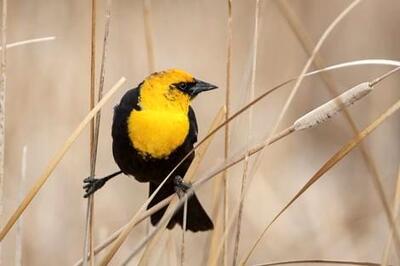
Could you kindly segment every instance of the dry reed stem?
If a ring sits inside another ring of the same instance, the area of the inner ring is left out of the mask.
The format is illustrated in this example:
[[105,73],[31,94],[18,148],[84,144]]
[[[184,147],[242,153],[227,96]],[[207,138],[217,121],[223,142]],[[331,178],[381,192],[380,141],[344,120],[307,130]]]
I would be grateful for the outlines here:
[[[111,14],[112,0],[107,0],[105,28],[104,33],[103,46],[101,62],[100,70],[99,89],[98,88],[97,102],[100,101],[103,96],[104,87],[105,73],[106,68],[105,68],[107,56],[109,35],[110,30]],[[94,177],[95,172],[97,157],[98,142],[100,125],[101,117],[101,110],[96,115],[95,120],[95,124],[93,144],[93,149],[91,153],[91,161],[94,163],[91,163],[91,172]]]
[[379,83],[390,76],[396,72],[400,70],[400,66],[396,68],[395,68],[388,72],[383,75],[382,75],[369,83],[369,84],[371,87],[377,85],[375,84]]
[[[231,78],[232,58],[232,0],[227,1],[228,6],[227,41],[226,66],[226,78],[225,101],[225,120],[229,117],[230,105]],[[216,222],[223,224],[215,224],[215,227],[220,227],[225,228],[228,215],[229,208],[228,203],[229,190],[229,186],[227,178],[227,171],[222,173],[223,191],[223,199],[222,204],[223,208],[223,214],[222,219],[217,219]],[[229,134],[229,124],[226,124],[224,130],[224,157],[225,161],[228,158],[229,152],[230,135]],[[226,241],[224,244],[224,255],[222,263],[226,266],[228,263],[228,244]],[[211,234],[214,235],[219,232],[219,230],[216,230]],[[215,200],[215,204],[220,204],[219,200]],[[214,245],[211,243],[210,248]],[[210,252],[211,256],[214,253]],[[210,239],[216,239],[215,237]]]
[[[16,239],[15,260],[15,265],[18,266],[22,266],[23,264],[22,257],[23,235],[23,219],[22,215],[17,224],[16,233]],[[27,159],[27,146],[25,145],[22,150],[21,167],[21,174],[19,187],[18,196],[18,200],[21,201],[23,196],[26,179]]]
[[[225,120],[227,120],[230,114],[230,105],[231,81],[231,75],[232,53],[232,0],[227,0],[228,8],[227,31],[227,49],[226,72],[226,81],[225,102],[225,106],[226,110],[225,115]],[[222,222],[222,228],[225,228],[228,217],[229,205],[228,207],[229,186],[227,178],[227,170],[222,173],[224,191],[223,196],[223,208],[224,212]],[[226,124],[224,130],[224,157],[225,161],[228,158],[229,152],[230,137],[229,128],[229,124]],[[224,244],[224,255],[222,263],[226,266],[228,263],[228,244],[226,241]],[[217,230],[213,234],[219,231]]]
[[[155,72],[155,64],[154,47],[154,43],[152,35],[153,29],[152,31],[151,16],[151,5],[150,0],[143,0],[143,15],[145,42],[146,48],[146,52],[148,68],[148,72],[151,73]],[[148,234],[151,226],[151,225],[150,221],[146,226],[146,234]]]
[[151,7],[150,0],[143,0],[143,12],[144,24],[145,42],[147,50],[147,57],[148,67],[149,73],[153,73],[155,70],[155,64],[154,47],[154,43],[152,35],[152,26],[151,22],[150,11]]
[[[103,95],[105,74],[105,65],[107,53],[108,44],[109,32],[111,17],[111,10],[112,0],[108,0],[106,10],[106,18],[104,34],[103,45],[103,49],[102,53],[100,75],[99,86],[97,98],[97,102],[100,101]],[[91,144],[90,155],[90,176],[94,177],[95,173],[97,157],[98,143],[99,133],[101,117],[101,110],[96,115],[95,119],[91,121],[94,122],[93,137]],[[89,196],[88,203],[88,209],[87,209],[89,216],[87,216],[89,221],[90,235],[90,248],[89,252],[91,260],[91,264],[94,265],[94,259],[93,236],[93,222],[94,200],[94,194]],[[91,70],[92,82],[94,82],[95,78],[95,36],[96,18],[95,20],[96,6],[95,8],[96,2],[94,0],[92,7],[93,16],[94,20],[92,20],[92,66]],[[95,87],[94,83],[91,83],[91,92],[93,89],[93,95],[91,94],[94,98],[94,91]]]
[[[105,73],[105,67],[108,44],[109,32],[111,17],[111,10],[112,0],[107,0],[105,28],[104,32],[103,47],[101,62],[99,86],[97,98],[97,102],[99,102],[103,96]],[[96,115],[95,119],[91,121],[91,126],[90,135],[91,139],[90,146],[90,176],[94,177],[95,175],[97,156],[99,134],[101,118],[101,110]],[[96,48],[95,44],[96,38],[96,0],[92,0],[92,30],[91,45],[92,43],[91,52],[91,91],[90,95],[91,99],[90,101],[91,105],[94,104],[95,90],[95,58]],[[89,228],[89,258],[92,266],[95,262],[93,243],[93,222],[94,200],[94,194],[91,194],[88,199],[87,218],[87,225]],[[83,256],[83,265],[85,265],[86,258]],[[87,257],[88,254],[85,247],[84,253]]]
[[185,233],[187,225],[187,201],[186,199],[184,204],[183,211],[183,220],[181,240],[181,250],[180,265],[183,266],[184,266],[185,252]]
[[0,232],[0,241],[2,241],[12,227],[24,211],[28,206],[52,173],[71,146],[82,132],[83,130],[95,115],[104,105],[111,97],[122,85],[126,80],[123,76],[104,96],[95,106],[84,118],[78,126],[66,140],[63,144],[51,159],[44,171],[37,179],[18,207],[13,213],[10,217],[7,222],[2,228]]
[[[141,216],[139,216],[137,220],[135,225],[136,225],[143,221],[147,218],[151,216],[153,214],[169,204],[173,196],[174,195],[171,195],[158,203],[155,205],[150,209],[143,212]],[[105,240],[94,249],[95,255],[99,253],[111,244],[120,234],[123,230],[126,225],[124,225],[112,234]],[[82,259],[81,259],[75,263],[74,266],[78,266],[82,265]]]
[[[90,262],[90,266],[94,266],[93,236],[93,224],[94,194],[90,194],[88,198],[87,203],[85,225],[84,241],[83,252],[83,266],[87,266],[87,262]],[[91,0],[91,42],[90,65],[90,74],[89,107],[90,111],[94,106],[95,100],[95,83],[96,49],[96,0]],[[94,153],[96,152],[95,143],[95,119],[90,120],[89,139],[89,147],[90,169],[90,176],[95,176],[95,161],[93,158],[95,157]],[[88,247],[90,256],[88,258],[88,253],[87,251]]]
[[[3,199],[4,175],[5,143],[5,108],[6,86],[6,48],[7,36],[6,32],[7,24],[7,0],[2,0],[2,7],[1,30],[1,44],[2,50],[1,50],[0,81],[0,218],[3,218],[3,211],[4,205]],[[0,241],[0,265],[2,262],[1,258],[2,252],[2,244]]]
[[276,266],[280,265],[301,264],[306,264],[304,263],[311,264],[330,264],[351,265],[372,266],[377,266],[381,265],[379,263],[365,262],[352,261],[336,260],[330,260],[315,259],[311,260],[298,260],[284,261],[268,263],[257,264],[253,266]]
[[[36,43],[49,41],[54,40],[57,38],[54,36],[49,36],[51,37],[47,37],[32,39],[27,40],[11,43],[6,45],[6,49],[15,48],[13,47],[23,46],[23,45]],[[0,47],[0,51],[1,50],[4,48]]]
[[[383,122],[400,108],[400,100],[388,109],[372,123],[362,131],[348,142],[337,152],[328,160],[322,166],[309,180],[299,191],[279,212],[265,228],[261,235],[257,239],[241,263],[242,266],[247,262],[253,252],[267,231],[271,226],[292,204],[311,186],[323,175],[328,171],[342,159],[351,151],[367,136],[374,130]],[[394,225],[395,231],[398,227]]]
[[[395,216],[395,218],[398,218],[398,213],[400,209],[400,166],[399,166],[397,179],[396,186],[395,195],[393,205],[393,210],[392,212]],[[388,264],[389,258],[391,251],[392,244],[393,238],[393,231],[392,229],[388,237],[387,242],[385,247],[381,265],[383,266],[387,266]],[[396,224],[398,219],[395,219]]]
[[[254,20],[253,45],[252,65],[251,74],[251,80],[249,92],[249,101],[253,101],[254,97],[256,81],[257,58],[258,46],[259,26],[260,8],[260,0],[256,0]],[[242,194],[245,186],[247,182],[248,172],[249,157],[247,154],[244,161],[243,173],[242,175],[239,206],[239,210],[237,219],[237,223],[236,234],[234,243],[233,266],[237,264],[238,255],[240,240],[241,227],[243,206]],[[253,112],[252,106],[249,110],[248,118],[247,131],[247,135],[246,146],[248,146],[250,141],[250,137],[252,128]],[[226,236],[224,241],[229,240]]]
[[[145,202],[131,219],[124,227],[123,231],[121,233],[115,241],[109,251],[101,261],[100,265],[107,265],[118,250],[136,224],[135,223],[138,217],[143,211],[156,194],[166,181],[171,174],[175,170],[174,168],[171,172],[163,181],[153,193]],[[206,151],[212,139],[213,138],[208,138],[207,140],[203,140],[204,145],[198,150],[197,155],[193,161],[186,174],[183,181],[189,182],[192,180],[195,169],[199,166],[200,162]],[[223,119],[225,110],[222,108],[216,117],[212,124],[211,129],[213,129]],[[133,258],[136,253],[135,251],[127,258],[129,259]],[[173,198],[172,196],[171,204],[174,202],[175,194]],[[170,208],[168,207],[166,212],[164,215],[165,217]],[[146,251],[142,257],[142,258],[146,258]],[[158,235],[161,236],[161,233]],[[210,130],[211,132],[214,130]],[[152,235],[151,233],[148,235]]]

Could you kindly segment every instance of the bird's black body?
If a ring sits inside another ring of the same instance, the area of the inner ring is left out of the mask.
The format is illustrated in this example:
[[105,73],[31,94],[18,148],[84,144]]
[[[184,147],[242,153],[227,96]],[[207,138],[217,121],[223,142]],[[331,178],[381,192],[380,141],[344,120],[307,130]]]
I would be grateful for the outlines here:
[[[150,188],[149,194],[153,193],[158,186],[163,180],[183,158],[184,156],[192,150],[194,144],[197,140],[198,129],[195,115],[193,110],[190,106],[188,113],[190,124],[188,133],[182,145],[175,149],[167,158],[157,159],[150,156],[145,156],[136,150],[132,144],[128,134],[128,126],[127,121],[130,114],[134,109],[140,111],[139,101],[140,93],[140,84],[138,87],[130,90],[124,95],[119,104],[115,108],[112,128],[113,146],[113,155],[116,162],[124,174],[135,176],[133,177],[140,182],[149,182]],[[209,230],[213,228],[212,222],[202,207],[196,196],[197,195],[193,195],[188,202],[187,229],[193,231],[202,231]],[[166,183],[156,195],[149,205],[148,209],[175,192],[174,182],[173,181],[175,176],[184,176],[194,157],[194,153],[192,153],[173,173]],[[170,221],[167,228],[171,228],[177,223],[182,224],[183,211],[181,208]],[[151,216],[151,221],[154,226],[162,217],[166,209],[166,207]]]

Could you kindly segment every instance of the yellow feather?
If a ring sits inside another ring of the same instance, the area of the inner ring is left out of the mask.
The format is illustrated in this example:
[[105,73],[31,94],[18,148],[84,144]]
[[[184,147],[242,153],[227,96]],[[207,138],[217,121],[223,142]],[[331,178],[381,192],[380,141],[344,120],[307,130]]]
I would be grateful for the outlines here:
[[177,148],[183,143],[189,131],[189,122],[188,113],[190,102],[190,96],[173,87],[170,84],[193,81],[193,77],[189,74],[180,70],[173,69],[166,71],[153,74],[146,79],[141,86],[139,102],[140,111],[133,110],[128,118],[128,133],[133,146],[144,156],[149,155],[154,158],[166,158]]

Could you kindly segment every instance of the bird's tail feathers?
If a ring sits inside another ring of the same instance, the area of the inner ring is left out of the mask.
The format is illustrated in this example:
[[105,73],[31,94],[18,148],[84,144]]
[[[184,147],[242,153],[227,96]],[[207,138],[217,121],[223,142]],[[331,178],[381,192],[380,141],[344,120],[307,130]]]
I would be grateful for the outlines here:
[[[213,228],[213,224],[211,220],[199,201],[196,195],[194,193],[188,200],[187,210],[187,214],[186,229],[194,232],[212,230]],[[148,206],[148,209],[155,205],[159,202],[171,195],[175,193],[174,184],[165,184],[152,200]],[[183,207],[181,207],[174,215],[167,226],[168,229],[172,229],[176,223],[183,225]],[[151,221],[152,225],[156,225],[161,219],[167,208],[168,207],[164,207],[152,215],[151,216]],[[150,195],[156,190],[157,186],[156,184],[150,183],[150,187],[149,194]]]

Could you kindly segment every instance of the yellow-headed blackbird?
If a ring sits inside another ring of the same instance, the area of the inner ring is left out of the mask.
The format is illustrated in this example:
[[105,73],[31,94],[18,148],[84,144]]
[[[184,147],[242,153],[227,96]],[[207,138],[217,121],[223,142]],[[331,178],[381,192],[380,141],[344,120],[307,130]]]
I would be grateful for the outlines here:
[[[177,69],[172,69],[160,72],[153,73],[135,88],[127,91],[115,108],[112,128],[113,148],[114,158],[121,171],[100,179],[90,178],[85,179],[86,197],[100,188],[111,178],[121,173],[134,176],[139,182],[149,182],[149,194],[153,193],[162,181],[193,147],[197,140],[198,128],[194,111],[190,105],[191,101],[201,92],[218,88],[213,85],[197,79],[188,73]],[[195,231],[204,231],[213,229],[213,223],[194,194],[188,201],[187,216],[187,230]],[[148,209],[172,194],[179,188],[183,189],[182,180],[194,157],[193,152],[175,171],[150,203]],[[177,223],[182,226],[183,220],[183,211],[181,207],[166,226],[170,229]],[[157,224],[166,210],[166,207],[151,216],[151,221],[153,225]]]

